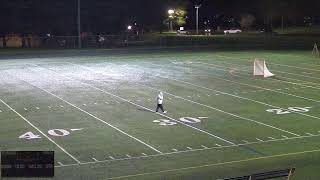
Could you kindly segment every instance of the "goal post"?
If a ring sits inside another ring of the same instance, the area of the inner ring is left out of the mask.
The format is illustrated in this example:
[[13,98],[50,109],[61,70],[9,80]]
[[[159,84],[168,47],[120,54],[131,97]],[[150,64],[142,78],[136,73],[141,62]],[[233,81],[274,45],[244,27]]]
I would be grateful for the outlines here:
[[274,76],[274,74],[270,72],[266,65],[265,60],[254,59],[256,60],[254,60],[253,69],[254,67],[253,71],[253,75],[256,76],[263,76],[265,78]]

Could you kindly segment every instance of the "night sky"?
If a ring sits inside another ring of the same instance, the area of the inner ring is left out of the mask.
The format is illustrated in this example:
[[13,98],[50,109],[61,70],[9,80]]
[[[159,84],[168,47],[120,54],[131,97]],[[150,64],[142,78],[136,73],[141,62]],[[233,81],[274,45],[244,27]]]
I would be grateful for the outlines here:
[[[136,22],[138,27],[146,32],[151,31],[160,31],[166,28],[164,21],[168,17],[167,10],[170,8],[183,8],[187,10],[187,22],[186,27],[190,28],[194,27],[195,20],[195,11],[193,6],[201,2],[200,15],[200,28],[203,24],[203,20],[211,20],[213,26],[227,26],[224,22],[231,18],[237,20],[243,14],[252,14],[256,19],[256,24],[259,25],[272,22],[275,26],[279,26],[281,17],[284,17],[287,25],[303,25],[303,21],[304,17],[309,16],[317,19],[320,15],[320,0],[204,0],[200,1],[190,0],[81,0],[81,23],[82,31],[87,32],[107,34],[118,34],[126,29],[127,25]],[[59,35],[76,35],[77,29],[77,0],[0,0],[0,33],[23,33],[27,34],[29,33],[41,35],[48,33]]]

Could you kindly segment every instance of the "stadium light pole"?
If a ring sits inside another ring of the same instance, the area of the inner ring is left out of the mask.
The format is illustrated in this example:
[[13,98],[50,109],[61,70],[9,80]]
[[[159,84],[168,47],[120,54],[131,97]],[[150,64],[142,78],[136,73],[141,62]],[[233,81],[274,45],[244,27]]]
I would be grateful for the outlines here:
[[170,30],[172,33],[173,29],[172,18],[173,18],[174,10],[173,9],[169,9],[168,11],[170,22],[169,27],[170,25]]
[[197,36],[199,33],[199,7],[200,9],[201,5],[195,5],[196,13],[196,32]]
[[80,10],[80,0],[78,0],[78,8],[77,13],[78,11],[77,17],[77,21],[78,29],[77,27],[78,31],[78,48],[81,48],[82,47],[81,38],[81,18],[80,13],[81,15]]

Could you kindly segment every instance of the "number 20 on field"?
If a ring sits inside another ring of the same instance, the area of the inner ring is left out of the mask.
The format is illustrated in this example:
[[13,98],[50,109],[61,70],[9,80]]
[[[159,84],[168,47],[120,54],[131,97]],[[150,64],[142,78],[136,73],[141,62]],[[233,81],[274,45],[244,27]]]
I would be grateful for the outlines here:
[[278,115],[288,114],[291,113],[295,112],[302,113],[308,112],[310,111],[309,109],[313,107],[290,107],[287,109],[269,109],[265,111],[269,112],[274,113]]

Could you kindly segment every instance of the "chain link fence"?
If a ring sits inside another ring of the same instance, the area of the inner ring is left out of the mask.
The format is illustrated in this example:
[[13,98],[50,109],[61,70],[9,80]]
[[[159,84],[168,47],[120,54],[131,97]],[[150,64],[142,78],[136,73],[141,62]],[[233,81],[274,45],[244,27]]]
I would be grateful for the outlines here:
[[[286,36],[248,35],[215,35],[211,36],[205,35],[144,35],[140,36],[129,34],[125,34],[121,35],[93,35],[81,37],[82,48],[112,48],[135,47],[191,47],[206,46],[224,49],[312,49],[314,43],[320,42],[320,37],[290,37]],[[13,36],[0,37],[0,48],[30,48],[69,49],[78,48],[78,36],[52,36],[48,35],[43,37],[37,36],[24,36],[24,37],[11,35]]]

